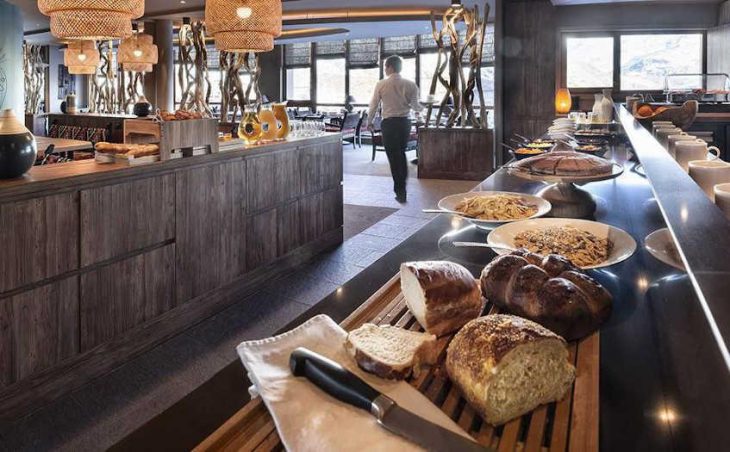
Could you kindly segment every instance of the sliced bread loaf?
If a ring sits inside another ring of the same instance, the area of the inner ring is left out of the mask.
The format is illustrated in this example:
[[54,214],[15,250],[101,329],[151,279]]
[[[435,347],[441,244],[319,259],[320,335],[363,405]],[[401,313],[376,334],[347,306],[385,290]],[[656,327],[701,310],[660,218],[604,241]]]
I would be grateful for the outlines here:
[[349,333],[346,342],[346,347],[361,369],[387,379],[405,379],[413,372],[418,373],[420,366],[434,364],[439,355],[436,346],[436,337],[430,334],[411,331],[389,325],[379,326],[367,323]]

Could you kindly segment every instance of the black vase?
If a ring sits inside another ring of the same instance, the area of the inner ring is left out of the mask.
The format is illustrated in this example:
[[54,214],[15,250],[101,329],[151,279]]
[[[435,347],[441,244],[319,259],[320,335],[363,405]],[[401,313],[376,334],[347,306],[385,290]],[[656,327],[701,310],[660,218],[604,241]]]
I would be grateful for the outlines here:
[[21,176],[31,168],[36,160],[37,152],[37,145],[35,139],[28,129],[23,126],[17,119],[11,109],[7,109],[0,112],[0,179],[15,178]]
[[151,113],[152,109],[152,105],[148,102],[144,96],[140,96],[137,103],[134,104],[133,109],[133,114],[138,117],[147,117]]

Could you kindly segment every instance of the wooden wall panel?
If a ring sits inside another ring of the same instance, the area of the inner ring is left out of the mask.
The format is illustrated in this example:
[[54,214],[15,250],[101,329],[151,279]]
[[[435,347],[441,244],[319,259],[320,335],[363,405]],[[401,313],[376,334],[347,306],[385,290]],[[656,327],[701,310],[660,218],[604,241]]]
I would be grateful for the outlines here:
[[79,331],[78,324],[79,312],[78,277],[74,276],[52,283],[0,300],[0,386],[8,385],[54,365],[78,352],[79,348]]
[[556,64],[559,48],[555,45],[557,38],[557,8],[553,6],[549,0],[517,0],[504,3],[504,60],[503,95],[504,139],[509,138],[514,132],[531,137],[542,135],[555,117],[554,108],[554,97],[556,82]]
[[175,276],[174,271],[175,245],[171,244],[109,265],[81,275],[80,317],[80,343],[82,352],[110,340],[175,306]]
[[186,301],[232,281],[246,271],[246,222],[244,217],[246,208],[246,161],[237,161],[218,165],[196,168],[180,171],[176,174],[176,237],[177,251],[176,266],[178,302]]
[[78,196],[74,193],[67,193],[22,201],[0,204],[0,243],[2,247],[0,254],[0,293],[70,271],[78,268]]
[[248,212],[254,212],[270,208],[294,198],[300,194],[299,152],[285,151],[255,157],[247,160],[246,175],[248,198]]
[[81,191],[81,265],[85,266],[165,241],[174,237],[175,187],[175,174],[166,175]]
[[330,143],[325,145],[315,145],[304,147],[299,151],[300,155],[299,162],[300,164],[301,184],[300,194],[309,194],[335,187],[340,185],[342,181],[342,147],[341,143]]

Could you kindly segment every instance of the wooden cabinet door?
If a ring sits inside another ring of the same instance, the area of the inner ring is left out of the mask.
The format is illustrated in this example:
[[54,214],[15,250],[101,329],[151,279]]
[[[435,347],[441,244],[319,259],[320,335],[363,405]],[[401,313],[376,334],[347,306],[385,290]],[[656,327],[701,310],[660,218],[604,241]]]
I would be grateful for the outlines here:
[[0,254],[0,293],[49,278],[78,268],[79,260],[79,210],[77,193],[66,193],[27,200],[0,204],[0,243],[2,247]]
[[78,276],[73,276],[0,300],[0,387],[9,385],[50,367],[79,352],[79,334],[78,321],[79,317]]
[[342,147],[341,143],[335,142],[319,144],[302,147],[299,151],[300,154],[299,161],[301,177],[301,186],[300,193],[305,195],[340,186],[342,181]]
[[179,171],[176,175],[176,242],[177,250],[176,265],[178,302],[184,302],[231,282],[246,271],[246,161],[236,161],[228,163],[190,169]]
[[102,261],[163,242],[174,237],[175,187],[175,174],[168,174],[150,178],[81,191],[80,197],[81,227],[81,265],[85,266]]
[[97,269],[81,275],[80,320],[80,342],[82,352],[112,339],[175,307],[175,244],[170,244]]
[[256,156],[246,160],[246,187],[248,195],[248,213],[255,212],[271,208],[294,198],[300,195],[300,182],[299,153],[294,150],[286,150],[286,151]]

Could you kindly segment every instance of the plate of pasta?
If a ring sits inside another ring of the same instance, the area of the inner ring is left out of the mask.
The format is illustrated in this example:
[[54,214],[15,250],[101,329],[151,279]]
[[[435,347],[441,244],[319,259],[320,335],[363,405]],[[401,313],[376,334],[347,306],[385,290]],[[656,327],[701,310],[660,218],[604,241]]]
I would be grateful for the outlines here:
[[438,206],[440,210],[449,212],[464,218],[479,227],[491,229],[500,224],[540,217],[548,213],[551,209],[551,204],[546,200],[537,196],[520,193],[499,191],[476,191],[447,196],[439,201]]
[[[487,241],[489,245],[511,249],[523,248],[540,255],[559,254],[571,260],[573,264],[583,269],[591,269],[607,267],[628,259],[636,250],[636,242],[629,234],[618,228],[602,223],[588,220],[549,218],[540,218],[507,224],[494,229],[488,236]],[[503,254],[510,251],[497,249],[496,253]]]

